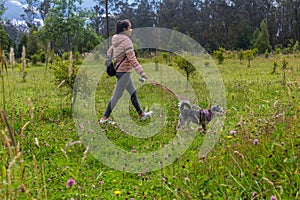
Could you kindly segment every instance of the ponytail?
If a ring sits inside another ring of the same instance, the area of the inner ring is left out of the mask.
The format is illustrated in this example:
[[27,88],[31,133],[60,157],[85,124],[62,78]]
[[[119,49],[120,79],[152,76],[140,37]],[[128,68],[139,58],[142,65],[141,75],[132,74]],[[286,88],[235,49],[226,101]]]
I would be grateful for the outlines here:
[[118,34],[124,31],[124,27],[126,30],[129,26],[130,24],[130,21],[128,20],[118,20],[116,24],[116,34]]

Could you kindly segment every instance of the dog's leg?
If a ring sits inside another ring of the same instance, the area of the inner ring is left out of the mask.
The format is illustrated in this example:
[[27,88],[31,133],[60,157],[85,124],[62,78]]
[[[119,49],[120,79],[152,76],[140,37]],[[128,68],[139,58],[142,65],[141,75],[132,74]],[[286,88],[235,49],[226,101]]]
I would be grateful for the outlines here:
[[205,124],[202,124],[203,131],[204,129],[206,132],[206,128]]
[[191,120],[187,120],[186,122],[186,126],[191,130],[194,130],[190,125]]

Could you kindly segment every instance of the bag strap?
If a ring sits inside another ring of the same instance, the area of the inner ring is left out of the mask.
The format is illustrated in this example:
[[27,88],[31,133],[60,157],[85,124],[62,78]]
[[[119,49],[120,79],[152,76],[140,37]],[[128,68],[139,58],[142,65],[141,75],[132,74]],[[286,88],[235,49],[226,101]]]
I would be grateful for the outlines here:
[[117,66],[115,70],[116,70],[116,72],[119,67],[123,62],[123,60],[124,62],[127,57],[126,55]]
[[125,52],[125,56],[117,66],[116,69],[116,72],[119,67],[127,57],[126,55],[126,51],[134,48],[130,47],[126,49],[117,56],[115,58],[119,57],[119,56]]

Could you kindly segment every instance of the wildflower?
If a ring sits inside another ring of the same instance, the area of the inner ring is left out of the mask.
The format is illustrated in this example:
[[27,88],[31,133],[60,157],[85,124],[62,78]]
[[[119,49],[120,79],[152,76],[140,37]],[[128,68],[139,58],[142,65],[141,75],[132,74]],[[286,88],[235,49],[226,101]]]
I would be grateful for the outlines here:
[[228,134],[227,139],[230,139],[234,136],[229,136]]
[[189,181],[190,179],[187,177],[184,178],[185,181]]
[[132,153],[136,153],[138,151],[134,150],[131,150]]
[[258,144],[258,139],[256,137],[253,141],[253,144],[256,145]]
[[242,123],[240,122],[238,122],[237,126],[241,127],[242,125]]
[[276,196],[271,196],[271,200],[277,200]]
[[257,193],[255,192],[252,193],[252,198],[255,198],[257,195]]
[[49,183],[51,180],[51,178],[46,179],[48,180]]
[[117,190],[113,192],[115,193],[113,194],[117,195],[121,194],[121,191]]
[[237,131],[233,130],[232,131],[231,129],[230,134],[234,136],[235,134],[236,136]]
[[140,173],[136,176],[141,177],[143,175]]
[[68,188],[75,184],[75,180],[72,178],[68,180],[66,186]]
[[161,180],[166,181],[166,178],[164,177],[161,178],[163,179]]
[[98,183],[99,185],[103,185],[104,183],[104,181],[99,181]]

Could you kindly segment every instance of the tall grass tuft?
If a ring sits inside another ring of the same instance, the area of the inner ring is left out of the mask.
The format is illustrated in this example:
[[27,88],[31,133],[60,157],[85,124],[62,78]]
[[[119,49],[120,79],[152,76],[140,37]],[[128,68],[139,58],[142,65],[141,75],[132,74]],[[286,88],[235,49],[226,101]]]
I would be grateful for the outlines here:
[[69,74],[69,77],[72,77],[73,73],[73,56],[72,51],[70,51],[70,55],[69,60],[70,62],[68,70]]
[[3,111],[2,109],[1,114],[1,118],[7,128],[8,132],[9,132],[10,138],[12,142],[12,143],[15,147],[16,142],[15,144],[15,138],[14,131],[12,126],[10,126],[10,124],[8,120],[7,116],[4,109]]
[[8,72],[7,67],[7,60],[5,54],[5,53],[2,49],[2,54],[1,58],[2,56],[2,61],[3,65],[1,65],[5,68],[6,74]]
[[25,81],[25,74],[26,60],[26,50],[24,45],[22,48],[22,67],[21,72],[22,80]]
[[12,71],[13,72],[14,72],[15,62],[15,56],[14,49],[12,46],[10,49],[10,64]]
[[47,47],[46,57],[45,64],[46,69],[47,71],[49,61],[50,59],[48,58],[50,58],[51,44],[49,40]]
[[3,57],[5,57],[4,52],[3,53],[2,49],[0,45],[0,64],[1,62],[0,74],[2,82],[2,106],[3,110],[5,110],[5,106],[6,102],[5,97],[5,91],[4,76],[3,77],[4,66],[7,70],[6,59]]

